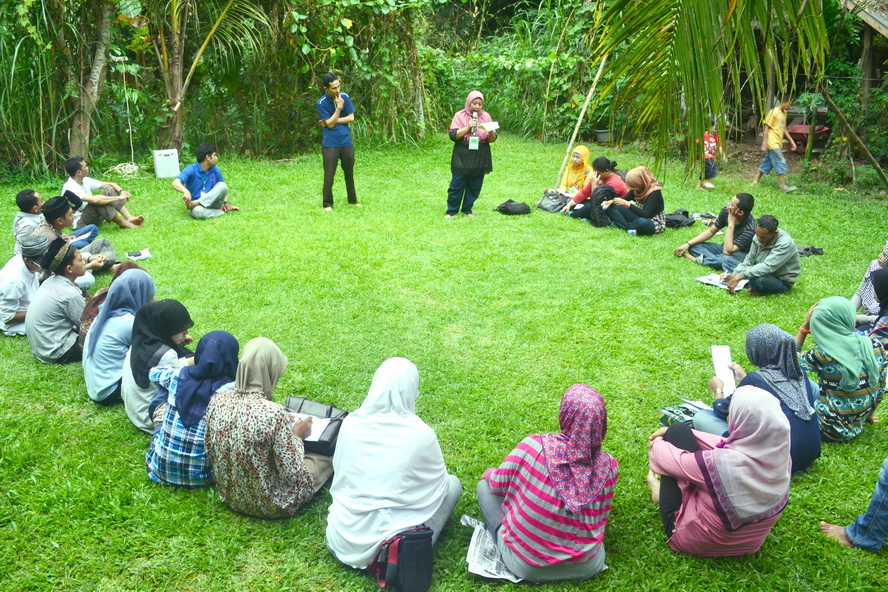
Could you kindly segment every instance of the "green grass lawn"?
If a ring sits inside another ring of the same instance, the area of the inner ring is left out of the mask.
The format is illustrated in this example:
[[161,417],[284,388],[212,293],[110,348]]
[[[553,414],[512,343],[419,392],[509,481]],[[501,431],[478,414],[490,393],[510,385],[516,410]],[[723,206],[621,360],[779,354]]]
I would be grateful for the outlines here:
[[[888,447],[887,424],[875,424],[852,443],[824,445],[823,455],[807,473],[793,478],[789,505],[758,554],[741,559],[700,559],[673,554],[665,544],[658,513],[645,487],[647,437],[657,426],[658,408],[685,398],[707,398],[711,343],[730,344],[736,360],[750,370],[744,351],[745,330],[768,321],[794,333],[813,301],[832,294],[850,297],[888,236],[887,205],[790,176],[801,189],[789,196],[778,193],[774,176],[756,188],[755,215],[774,214],[799,244],[823,247],[825,255],[803,259],[801,280],[788,295],[752,299],[695,282],[707,269],[672,256],[673,249],[702,230],[701,225],[635,240],[613,228],[597,229],[562,216],[535,211],[530,216],[506,217],[492,209],[509,198],[533,204],[554,180],[564,147],[534,143],[505,135],[493,146],[495,171],[487,177],[474,219],[443,220],[451,144],[445,139],[375,151],[358,149],[356,177],[363,208],[346,207],[341,176],[335,187],[335,212],[322,212],[320,151],[288,162],[250,162],[221,156],[220,166],[241,211],[210,221],[191,220],[169,182],[145,172],[135,180],[116,180],[133,192],[132,211],[147,216],[143,230],[122,231],[106,224],[101,231],[121,251],[150,248],[154,258],[143,263],[157,283],[157,297],[183,300],[195,321],[194,337],[219,328],[232,332],[242,345],[259,334],[274,339],[290,360],[274,399],[298,394],[352,410],[360,404],[381,361],[403,355],[417,364],[421,376],[418,413],[437,433],[449,468],[466,489],[436,549],[435,590],[522,589],[526,587],[481,580],[465,571],[465,556],[472,531],[457,524],[461,513],[479,516],[474,484],[487,467],[494,466],[527,434],[558,431],[557,412],[562,392],[573,383],[586,382],[604,394],[610,417],[604,448],[618,458],[621,470],[606,538],[609,570],[588,583],[540,586],[540,590],[884,590],[888,585],[885,556],[845,549],[818,533],[819,519],[845,524],[864,511]],[[375,581],[334,561],[324,546],[329,486],[291,520],[269,522],[233,514],[221,504],[215,490],[177,490],[149,482],[143,463],[149,439],[130,424],[122,407],[102,408],[88,400],[80,365],[46,366],[33,359],[24,338],[1,338],[0,347],[0,590],[374,590]],[[684,183],[682,163],[667,162],[665,207],[717,212],[735,192],[746,191],[755,166],[732,161],[715,181],[719,189],[703,193]],[[625,168],[651,163],[652,157],[638,152],[592,149],[593,157],[605,153]],[[23,187],[4,184],[0,228],[11,229],[15,193]],[[58,193],[62,178],[36,188],[47,198]],[[11,256],[12,234],[5,229],[4,258]]]

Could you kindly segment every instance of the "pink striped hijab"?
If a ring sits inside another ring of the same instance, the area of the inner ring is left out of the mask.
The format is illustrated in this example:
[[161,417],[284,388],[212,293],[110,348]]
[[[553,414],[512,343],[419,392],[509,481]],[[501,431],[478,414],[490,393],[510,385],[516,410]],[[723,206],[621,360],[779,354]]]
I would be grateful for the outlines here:
[[563,396],[559,413],[561,433],[542,435],[544,457],[551,481],[570,512],[578,513],[594,501],[605,485],[610,472],[611,456],[601,451],[601,445],[607,430],[607,418],[604,400],[598,392],[587,385],[580,383],[570,387]]

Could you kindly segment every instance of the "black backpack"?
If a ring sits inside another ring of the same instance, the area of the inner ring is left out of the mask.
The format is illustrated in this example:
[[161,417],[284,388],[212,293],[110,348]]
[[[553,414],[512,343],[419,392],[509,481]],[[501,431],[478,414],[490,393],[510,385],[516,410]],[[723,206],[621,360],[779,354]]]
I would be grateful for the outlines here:
[[530,207],[524,203],[515,201],[511,199],[497,206],[496,211],[508,215],[523,215],[532,213]]

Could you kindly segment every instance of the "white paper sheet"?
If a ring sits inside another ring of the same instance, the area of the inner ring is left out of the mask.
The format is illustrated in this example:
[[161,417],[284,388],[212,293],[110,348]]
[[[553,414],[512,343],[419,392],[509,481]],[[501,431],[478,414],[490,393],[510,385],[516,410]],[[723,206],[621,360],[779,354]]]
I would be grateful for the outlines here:
[[[319,418],[315,416],[312,416],[312,425],[311,434],[304,440],[306,441],[317,442],[330,422],[330,418]],[[297,421],[310,416],[306,414],[292,413],[289,414]]]
[[729,346],[716,345],[712,345],[712,360],[716,376],[724,382],[723,393],[725,397],[729,396],[734,392],[736,385],[734,374],[730,367],[732,362],[730,348]]
[[[702,276],[695,279],[705,284],[712,285],[727,290],[728,286],[726,283],[722,282],[718,273],[714,273],[706,276]],[[739,281],[735,289],[736,290],[744,289],[748,285],[748,280],[744,279]]]

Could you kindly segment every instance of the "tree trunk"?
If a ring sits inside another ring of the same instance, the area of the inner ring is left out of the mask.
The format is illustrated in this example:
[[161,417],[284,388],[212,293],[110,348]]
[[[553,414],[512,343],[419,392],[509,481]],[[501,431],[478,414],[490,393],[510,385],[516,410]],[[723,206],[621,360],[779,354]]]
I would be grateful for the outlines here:
[[183,142],[184,112],[184,61],[186,25],[189,21],[190,11],[190,5],[185,5],[181,11],[181,19],[179,14],[175,14],[171,23],[169,63],[169,84],[167,88],[167,117],[168,133],[165,148],[180,150]]
[[97,0],[94,4],[95,12],[99,17],[96,26],[92,63],[71,70],[80,74],[77,80],[70,80],[78,90],[79,96],[75,102],[75,109],[72,121],[70,145],[70,154],[88,157],[92,126],[92,119],[102,91],[108,68],[109,52],[111,40],[111,29],[114,8],[114,4],[103,0]]
[[871,79],[873,75],[872,27],[864,23],[864,33],[862,43],[862,52],[860,62],[862,72],[861,89],[861,118],[865,118],[871,84]]

